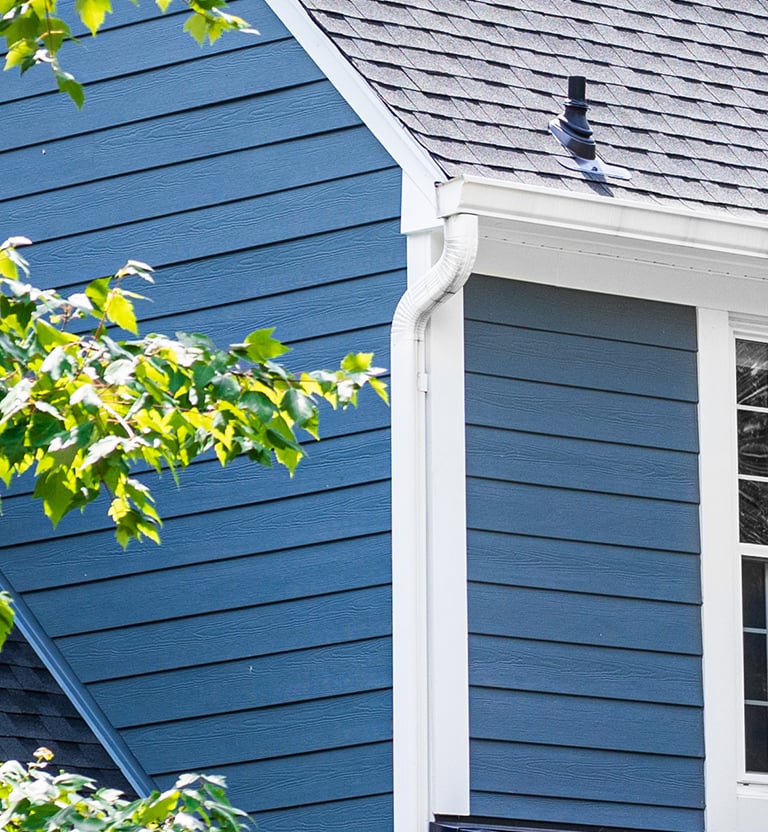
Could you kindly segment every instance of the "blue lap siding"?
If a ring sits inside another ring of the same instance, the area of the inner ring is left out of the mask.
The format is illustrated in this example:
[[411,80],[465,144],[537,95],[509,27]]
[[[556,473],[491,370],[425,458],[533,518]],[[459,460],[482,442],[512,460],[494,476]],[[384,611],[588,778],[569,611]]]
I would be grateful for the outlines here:
[[[293,477],[239,462],[224,470],[211,458],[182,473],[180,490],[168,476],[152,485],[165,521],[162,547],[132,545],[124,554],[113,540],[103,502],[52,529],[22,485],[4,496],[0,555],[5,575],[148,774],[162,787],[186,770],[225,774],[235,803],[255,815],[262,832],[359,826],[378,832],[391,831],[391,648],[389,411],[371,395],[356,413],[325,413],[320,423],[325,438]],[[147,8],[123,10],[102,35],[70,50],[70,68],[87,85],[84,111],[50,91],[51,77],[35,69],[23,81],[4,77],[0,155],[11,175],[0,193],[5,234],[24,234],[36,241],[29,253],[35,282],[66,289],[116,269],[129,258],[147,261],[157,268],[157,284],[146,292],[154,302],[139,306],[144,331],[205,331],[223,344],[239,340],[254,328],[271,326],[294,348],[286,363],[302,368],[334,365],[348,350],[373,350],[380,365],[388,366],[389,321],[405,285],[405,244],[399,232],[400,170],[264,4],[248,0],[237,8],[263,34],[222,38],[213,48],[201,50],[182,32],[183,14],[158,18]]]
[[679,832],[697,832],[703,828],[703,757],[697,460],[695,317],[692,309],[474,276],[465,291],[471,759],[471,811],[474,816]]

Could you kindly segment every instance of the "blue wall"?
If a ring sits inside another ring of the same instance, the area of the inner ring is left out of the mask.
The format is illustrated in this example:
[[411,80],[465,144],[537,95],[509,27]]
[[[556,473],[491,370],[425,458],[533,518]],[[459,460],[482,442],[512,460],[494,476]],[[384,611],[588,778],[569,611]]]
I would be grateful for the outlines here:
[[[115,545],[103,504],[62,522],[56,532],[20,489],[4,499],[0,555],[4,571],[149,774],[164,786],[183,770],[202,770],[226,774],[234,803],[257,815],[261,830],[391,829],[391,698],[389,490],[389,412],[369,395],[358,413],[324,415],[324,436],[294,478],[241,463],[224,470],[209,459],[183,473],[180,491],[168,476],[154,486],[165,524],[162,547],[132,545],[126,555]],[[20,82],[8,72],[2,84],[0,155],[7,173],[1,195],[5,234],[27,234],[37,243],[29,252],[36,282],[64,287],[113,271],[132,256],[158,268],[157,284],[142,311],[145,331],[206,331],[225,344],[260,326],[277,325],[277,335],[295,347],[289,362],[300,367],[333,365],[348,349],[371,349],[388,366],[388,323],[405,283],[405,246],[399,234],[400,171],[264,5],[254,0],[237,8],[263,35],[225,37],[212,49],[201,50],[180,30],[183,16],[154,17],[150,3],[109,23],[109,31],[70,50],[69,67],[86,83],[87,103],[82,113],[53,92],[49,75],[37,69]]]
[[703,754],[697,465],[695,317],[692,309],[473,276],[466,290],[466,327],[471,756],[471,811],[475,816],[690,832],[703,829]]

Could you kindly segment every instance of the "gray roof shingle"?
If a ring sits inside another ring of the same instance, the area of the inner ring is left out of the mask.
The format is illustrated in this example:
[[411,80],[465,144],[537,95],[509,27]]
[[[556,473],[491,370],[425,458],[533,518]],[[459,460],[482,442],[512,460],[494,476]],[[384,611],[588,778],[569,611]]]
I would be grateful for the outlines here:
[[114,762],[43,663],[33,648],[18,630],[14,628],[0,653],[0,761],[15,759],[25,762],[31,761],[35,750],[42,745],[50,748],[55,756],[49,767],[54,771],[61,769],[85,775],[96,780],[97,785],[120,789],[130,798],[136,797],[134,791]]
[[629,168],[634,173],[631,182],[609,181],[611,195],[666,205],[681,199],[689,206],[738,213],[764,211],[768,200],[768,59],[765,52],[768,29],[768,0],[739,0],[725,5],[715,0],[329,0],[301,0],[308,12],[448,175],[474,174],[592,194],[595,186],[555,161],[564,153],[547,131],[548,121],[561,112],[569,75],[584,74],[588,81],[589,117],[601,157],[607,162]]

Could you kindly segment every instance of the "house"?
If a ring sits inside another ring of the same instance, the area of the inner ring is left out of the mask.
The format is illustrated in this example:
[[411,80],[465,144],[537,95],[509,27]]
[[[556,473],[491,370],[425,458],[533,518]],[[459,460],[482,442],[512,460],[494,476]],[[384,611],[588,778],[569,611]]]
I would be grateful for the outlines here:
[[356,414],[326,414],[323,440],[296,476],[207,461],[155,490],[166,522],[163,548],[118,550],[98,506],[52,530],[23,492],[4,497],[0,554],[4,584],[18,594],[24,633],[47,644],[67,690],[137,791],[170,783],[181,770],[226,774],[233,802],[255,815],[263,832],[349,829],[404,832],[466,828],[751,832],[768,831],[768,675],[766,653],[768,277],[768,63],[768,3],[695,0],[240,0],[237,9],[261,31],[260,38],[224,38],[208,51],[174,38],[182,11],[157,19],[149,5],[121,11],[95,41],[85,40],[70,60],[89,97],[80,114],[42,76],[3,80],[1,157],[5,232],[33,237],[33,274],[58,286],[110,272],[131,256],[156,265],[160,279],[144,317],[146,330],[203,330],[226,342],[260,325],[276,324],[299,366],[328,364],[350,349],[371,349],[391,372],[392,410],[369,399]]

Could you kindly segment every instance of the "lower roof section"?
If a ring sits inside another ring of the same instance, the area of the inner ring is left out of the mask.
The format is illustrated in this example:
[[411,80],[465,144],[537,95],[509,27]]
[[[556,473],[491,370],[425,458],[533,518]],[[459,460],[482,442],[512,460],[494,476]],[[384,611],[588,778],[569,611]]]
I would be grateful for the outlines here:
[[31,645],[16,627],[10,635],[0,654],[0,756],[2,760],[16,759],[22,762],[31,761],[37,748],[44,746],[53,751],[54,757],[49,766],[92,777],[99,786],[121,789],[127,796],[134,797],[134,791],[120,770]]

